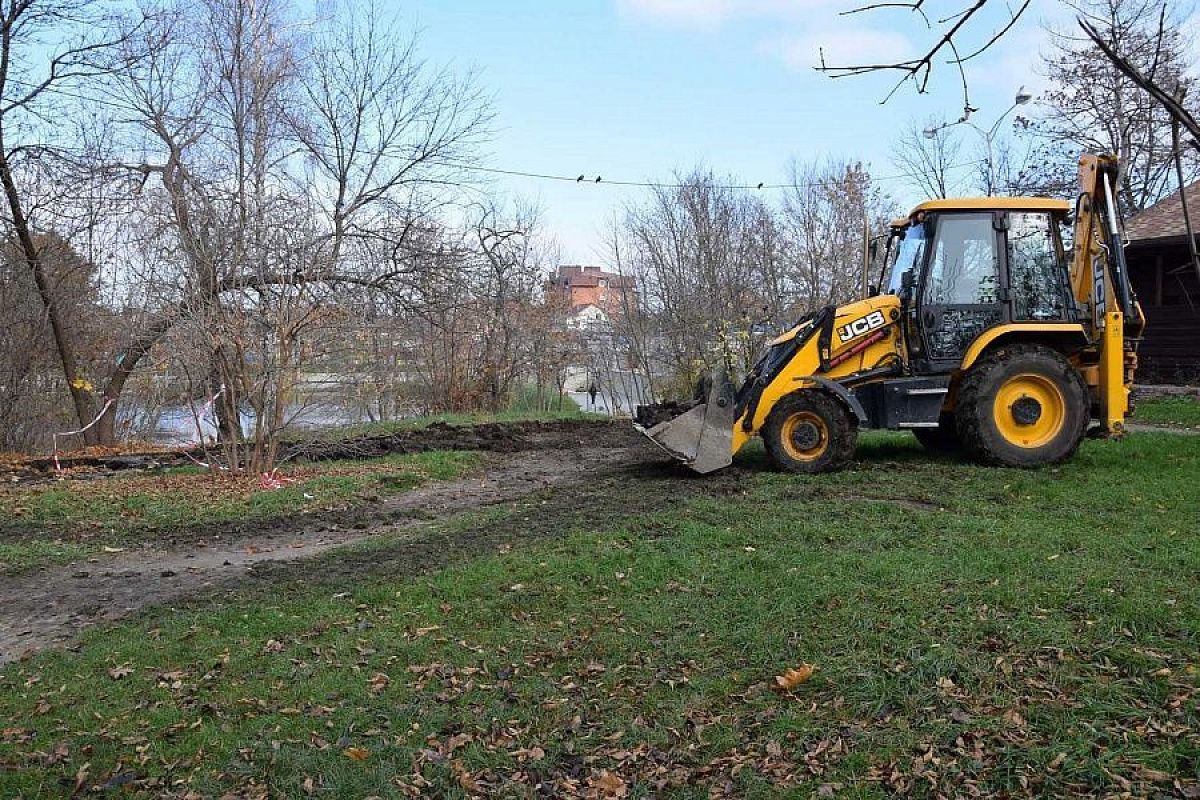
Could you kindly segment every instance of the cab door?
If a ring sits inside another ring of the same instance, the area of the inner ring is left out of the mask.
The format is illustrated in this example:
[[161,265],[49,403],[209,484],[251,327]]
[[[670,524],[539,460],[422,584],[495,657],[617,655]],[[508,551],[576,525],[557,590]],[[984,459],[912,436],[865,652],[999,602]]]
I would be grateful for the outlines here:
[[934,229],[924,272],[918,291],[916,314],[921,348],[919,353],[913,353],[915,367],[922,373],[948,372],[958,367],[971,343],[984,331],[1006,320],[1008,307],[1001,296],[1001,242],[1000,221],[993,212],[944,212],[933,217]]
[[1010,212],[1006,215],[1007,245],[1007,282],[1010,305],[1010,313],[1012,321],[1076,321],[1076,310],[1070,284],[1065,252],[1059,234],[1058,222],[1050,213],[1034,211]]

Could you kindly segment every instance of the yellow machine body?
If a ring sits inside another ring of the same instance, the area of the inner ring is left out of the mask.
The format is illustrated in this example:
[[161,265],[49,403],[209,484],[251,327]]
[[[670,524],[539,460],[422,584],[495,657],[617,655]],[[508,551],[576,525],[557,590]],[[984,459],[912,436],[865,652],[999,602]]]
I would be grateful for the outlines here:
[[[858,428],[912,429],[926,445],[966,440],[986,461],[1031,467],[1072,455],[1090,419],[1107,435],[1123,434],[1144,318],[1128,281],[1113,196],[1117,160],[1109,156],[1086,155],[1080,159],[1080,191],[1075,201],[1073,249],[1065,253],[1055,225],[1066,222],[1073,207],[1066,201],[1041,198],[967,198],[926,201],[892,226],[892,241],[902,241],[913,227],[913,261],[899,285],[893,279],[887,292],[816,312],[773,340],[739,390],[719,370],[694,401],[639,408],[638,427],[668,453],[701,473],[721,468],[753,437],[761,434],[773,459],[785,469],[816,472],[840,466]],[[1059,319],[1020,317],[1010,303],[1017,286],[1010,266],[1013,243],[1009,215],[1034,215],[1049,222],[1047,237],[1058,256],[1023,269],[1020,280],[1051,280]],[[982,246],[994,251],[996,280],[983,289],[991,305],[973,297],[959,302],[967,327],[955,328],[957,317],[939,318],[931,311],[945,286],[921,295],[933,279],[931,251],[939,249],[940,280],[969,263],[986,264],[977,254]],[[972,240],[926,239],[925,225],[958,224],[969,218],[979,225]],[[955,340],[950,358],[929,346],[930,329]],[[1003,308],[994,322],[982,324],[969,316],[981,307],[988,313]],[[829,459],[830,449],[839,449],[840,459]],[[893,269],[902,256],[891,252]]]
[[[733,436],[731,456],[743,447],[761,428],[770,412],[779,400],[798,389],[824,385],[817,381],[832,381],[856,375],[889,361],[904,358],[899,322],[901,318],[899,297],[891,295],[881,295],[839,307],[834,318],[830,349],[824,354],[830,369],[821,372],[822,356],[819,339],[814,337],[800,350],[764,390],[756,409],[746,411],[737,419]],[[771,342],[775,346],[800,332],[794,328]],[[746,415],[752,415],[747,429]]]

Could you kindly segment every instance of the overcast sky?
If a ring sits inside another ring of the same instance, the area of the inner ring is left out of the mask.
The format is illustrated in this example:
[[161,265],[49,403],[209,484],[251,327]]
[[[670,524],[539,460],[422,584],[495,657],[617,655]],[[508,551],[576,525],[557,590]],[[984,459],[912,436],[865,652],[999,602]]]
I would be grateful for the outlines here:
[[[567,263],[603,262],[602,230],[624,203],[637,200],[645,190],[592,183],[594,176],[626,181],[669,180],[673,171],[702,164],[751,184],[781,182],[789,158],[833,157],[862,159],[881,180],[896,175],[887,153],[893,136],[906,120],[937,114],[953,119],[962,113],[961,85],[953,68],[941,63],[925,97],[905,86],[885,106],[880,103],[894,79],[878,76],[833,80],[813,70],[822,47],[829,63],[893,60],[917,53],[929,35],[911,11],[888,9],[855,16],[838,16],[852,5],[842,0],[407,0],[395,3],[402,22],[421,28],[421,49],[430,61],[479,70],[481,83],[494,94],[498,125],[488,163],[507,170],[590,177],[582,184],[519,178],[498,178],[500,188],[538,203]],[[1033,10],[995,49],[976,61],[969,73],[972,101],[984,128],[1007,108],[1020,85],[1037,90],[1036,63],[1044,38]],[[996,1],[990,14],[975,24],[967,41],[981,44],[1008,18],[1005,4]],[[903,205],[917,199],[896,179],[881,181]],[[956,2],[934,2],[927,11],[934,18],[962,7]],[[1062,5],[1034,2],[1042,15]]]

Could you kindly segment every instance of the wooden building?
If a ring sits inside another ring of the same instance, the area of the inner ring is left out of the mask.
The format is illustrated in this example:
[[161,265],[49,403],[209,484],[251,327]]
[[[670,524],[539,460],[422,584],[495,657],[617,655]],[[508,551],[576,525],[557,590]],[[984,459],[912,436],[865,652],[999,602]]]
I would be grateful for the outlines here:
[[[1126,252],[1132,284],[1146,316],[1147,325],[1143,341],[1139,348],[1138,383],[1200,384],[1200,280],[1191,259],[1179,196],[1178,191],[1126,221],[1126,234],[1129,240]],[[1185,189],[1194,230],[1200,231],[1200,180]]]

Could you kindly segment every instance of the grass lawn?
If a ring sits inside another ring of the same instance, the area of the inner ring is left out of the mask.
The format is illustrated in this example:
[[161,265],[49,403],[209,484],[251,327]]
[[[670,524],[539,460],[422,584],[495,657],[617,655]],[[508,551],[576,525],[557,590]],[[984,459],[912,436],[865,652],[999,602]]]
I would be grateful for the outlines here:
[[[517,509],[451,521],[424,535],[449,544],[485,527],[512,532],[559,524],[562,536],[528,545],[491,547],[428,573],[405,560],[401,542],[378,540],[228,597],[150,616],[87,635],[78,652],[55,652],[0,668],[0,797],[50,796],[102,787],[148,796],[413,797],[417,796],[796,797],[1152,795],[1194,797],[1200,792],[1200,494],[1200,438],[1136,433],[1124,442],[1087,441],[1075,462],[1042,472],[993,469],[928,458],[900,435],[865,436],[856,469],[811,480],[759,470],[761,455],[741,461],[752,469],[702,479],[665,475],[615,489],[609,509],[585,515],[579,498],[546,494]],[[665,506],[655,514],[619,513],[639,491],[654,492]],[[811,679],[782,692],[773,678],[803,663],[817,666]],[[706,481],[707,492],[671,492],[684,480]]]
[[259,522],[294,514],[333,509],[405,492],[428,480],[454,478],[478,463],[477,453],[433,452],[359,460],[287,464],[277,473],[288,482],[274,490],[264,490],[257,475],[212,474],[199,468],[174,469],[154,474],[130,474],[101,479],[70,479],[0,487],[0,574],[79,559],[104,549],[157,539],[167,532],[233,522]]
[[1187,427],[1200,427],[1200,398],[1192,396],[1161,396],[1137,401],[1134,421],[1146,423]]

